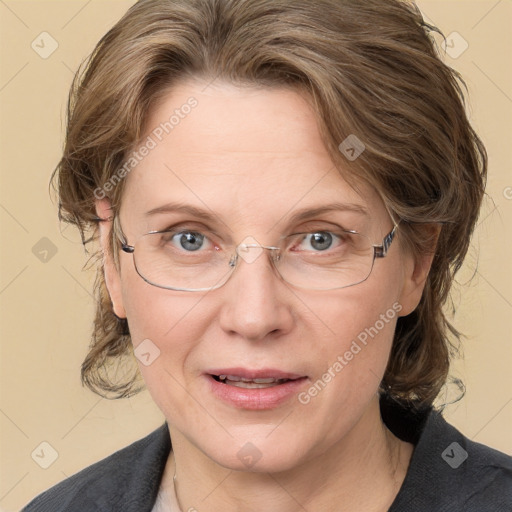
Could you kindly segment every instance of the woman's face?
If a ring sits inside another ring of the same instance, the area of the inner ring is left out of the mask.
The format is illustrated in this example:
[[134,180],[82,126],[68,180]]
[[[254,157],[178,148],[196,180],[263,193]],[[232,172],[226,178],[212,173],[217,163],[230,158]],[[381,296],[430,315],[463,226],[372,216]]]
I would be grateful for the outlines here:
[[[396,319],[417,307],[425,274],[401,249],[396,239],[385,258],[377,258],[369,278],[356,286],[325,291],[296,288],[280,279],[270,264],[269,251],[263,251],[254,261],[242,259],[226,285],[208,292],[173,291],[149,285],[136,273],[132,254],[120,253],[120,273],[107,266],[107,281],[117,315],[127,316],[142,375],[152,396],[169,423],[173,440],[182,439],[189,449],[225,467],[241,470],[272,471],[287,470],[322,454],[347,438],[358,424],[363,429],[388,361]],[[333,231],[338,226],[365,232],[376,245],[394,227],[379,195],[364,185],[357,194],[339,175],[321,140],[313,112],[298,93],[283,89],[241,89],[225,83],[213,86],[188,81],[176,87],[149,113],[146,138],[148,150],[128,175],[119,220],[130,245],[146,232],[180,224],[212,235],[219,251],[230,242],[236,245],[250,236],[264,246],[276,246],[281,236],[299,232]],[[218,382],[210,375],[223,373],[241,377],[302,377],[293,381],[259,389],[238,387],[243,384]],[[317,209],[336,202],[346,207],[313,215],[309,220],[291,220],[298,211]],[[191,206],[211,216],[209,221],[190,212],[161,208],[172,203]],[[313,252],[316,247],[306,240],[301,247]],[[98,211],[106,207],[105,201],[98,201]]]

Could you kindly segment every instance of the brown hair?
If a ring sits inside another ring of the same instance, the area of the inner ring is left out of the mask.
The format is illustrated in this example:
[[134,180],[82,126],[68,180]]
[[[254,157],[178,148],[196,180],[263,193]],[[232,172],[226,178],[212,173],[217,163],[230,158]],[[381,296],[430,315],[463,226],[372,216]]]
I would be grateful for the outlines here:
[[[487,161],[484,147],[470,125],[465,112],[463,82],[459,75],[438,58],[434,36],[439,30],[425,23],[416,5],[397,0],[139,0],[101,40],[75,79],[69,98],[67,133],[64,152],[55,174],[58,179],[61,218],[78,226],[86,244],[86,232],[96,236],[95,194],[100,190],[112,201],[114,216],[122,198],[123,180],[114,187],[104,187],[122,167],[129,152],[140,142],[149,108],[170,86],[190,77],[210,81],[219,78],[238,85],[287,86],[305,92],[317,114],[322,136],[335,164],[346,174],[373,185],[396,218],[401,220],[399,238],[406,249],[418,256],[432,249],[432,223],[443,223],[432,265],[420,304],[413,313],[398,320],[390,358],[380,389],[407,405],[430,406],[447,380],[450,358],[458,348],[460,336],[443,312],[454,277],[466,254],[484,193]],[[136,366],[129,371],[124,359],[134,359],[127,321],[115,317],[105,284],[102,263],[98,261],[96,289],[98,301],[90,350],[82,366],[82,381],[96,393],[111,397],[129,396],[139,390]],[[350,163],[338,147],[352,133],[367,147],[358,159]],[[124,368],[125,376],[112,378],[112,368]]]

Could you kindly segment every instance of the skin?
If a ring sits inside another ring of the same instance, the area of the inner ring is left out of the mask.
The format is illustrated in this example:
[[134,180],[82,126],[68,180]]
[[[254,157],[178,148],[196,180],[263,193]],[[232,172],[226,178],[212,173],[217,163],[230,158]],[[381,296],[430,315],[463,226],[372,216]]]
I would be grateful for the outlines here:
[[[201,375],[206,369],[227,367],[274,368],[309,376],[305,391],[350,347],[352,341],[396,303],[401,306],[400,316],[408,315],[418,305],[431,261],[429,257],[415,259],[400,248],[400,230],[386,257],[376,260],[370,278],[357,286],[327,291],[314,291],[295,288],[278,278],[265,253],[252,263],[242,262],[224,287],[208,292],[171,291],[149,285],[136,273],[132,255],[120,252],[119,269],[105,250],[106,279],[116,315],[127,317],[134,346],[149,338],[160,349],[160,355],[150,366],[138,365],[151,395],[168,422],[174,451],[169,458],[162,485],[169,488],[176,469],[177,493],[182,510],[272,511],[293,512],[299,510],[386,511],[397,493],[405,475],[414,446],[397,439],[384,425],[380,416],[377,391],[388,361],[397,316],[392,320],[305,406],[295,398],[271,410],[253,411],[234,408],[210,394]],[[377,193],[364,185],[358,195],[339,174],[322,143],[312,109],[300,94],[289,89],[239,88],[223,82],[208,86],[196,80],[176,85],[148,114],[147,135],[193,95],[199,105],[127,175],[119,218],[129,244],[151,229],[162,229],[173,223],[198,220],[187,214],[160,214],[146,219],[145,212],[175,199],[215,213],[222,236],[236,244],[251,235],[263,245],[275,245],[280,235],[298,228],[317,230],[326,223],[341,223],[366,232],[377,245],[394,225]],[[369,216],[343,212],[324,214],[299,226],[286,224],[296,209],[321,206],[333,200],[365,206]],[[261,458],[250,470],[236,454],[249,441],[261,452]],[[106,249],[112,222],[101,222],[101,243]],[[98,216],[108,218],[110,205],[107,199],[97,201]]]

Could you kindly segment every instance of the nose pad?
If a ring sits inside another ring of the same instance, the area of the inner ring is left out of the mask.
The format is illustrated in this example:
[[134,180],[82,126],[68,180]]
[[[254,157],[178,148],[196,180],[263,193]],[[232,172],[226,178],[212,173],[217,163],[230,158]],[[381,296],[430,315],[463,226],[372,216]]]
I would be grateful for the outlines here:
[[261,255],[264,251],[263,247],[253,236],[248,236],[237,246],[236,251],[239,257],[249,264],[254,263]]
[[229,280],[230,280],[235,272],[240,260],[242,260],[249,265],[252,264],[259,259],[266,249],[270,250],[270,266],[276,277],[282,280],[283,279],[279,270],[276,265],[276,262],[280,260],[280,248],[272,246],[265,246],[261,244],[252,236],[248,236],[240,243],[236,247],[235,252],[231,257],[228,263],[230,270],[226,279],[220,284],[216,288],[224,285]]

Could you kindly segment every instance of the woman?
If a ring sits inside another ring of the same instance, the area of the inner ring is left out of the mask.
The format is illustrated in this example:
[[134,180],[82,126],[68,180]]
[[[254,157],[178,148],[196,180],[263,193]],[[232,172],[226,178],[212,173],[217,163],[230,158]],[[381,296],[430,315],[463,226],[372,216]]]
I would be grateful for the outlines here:
[[512,458],[471,441],[447,423],[432,404],[447,379],[450,356],[459,336],[442,311],[454,276],[466,254],[484,192],[486,173],[486,151],[467,121],[458,76],[438,59],[429,27],[413,5],[393,0],[140,0],[99,43],[84,72],[78,76],[71,93],[66,144],[57,172],[62,217],[99,242],[97,313],[91,349],[82,367],[83,383],[104,396],[125,397],[141,389],[135,372],[122,381],[112,375],[122,362],[136,361],[145,384],[167,421],[151,435],[57,485],[27,505],[24,511],[297,511],[491,511],[512,509]]

